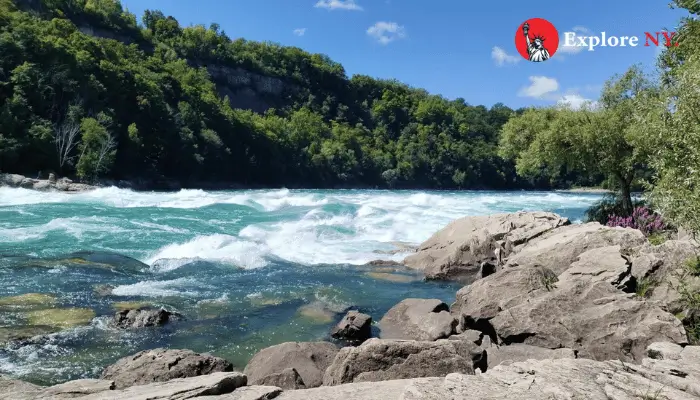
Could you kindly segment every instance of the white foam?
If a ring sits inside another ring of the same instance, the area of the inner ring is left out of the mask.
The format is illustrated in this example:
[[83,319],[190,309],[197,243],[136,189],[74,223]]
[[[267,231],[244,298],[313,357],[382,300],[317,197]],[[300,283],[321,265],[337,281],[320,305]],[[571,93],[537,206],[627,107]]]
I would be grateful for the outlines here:
[[155,297],[172,297],[195,296],[199,293],[193,290],[193,288],[201,288],[202,284],[192,277],[161,281],[153,280],[142,281],[134,284],[117,286],[112,291],[112,295],[117,296],[132,296]]

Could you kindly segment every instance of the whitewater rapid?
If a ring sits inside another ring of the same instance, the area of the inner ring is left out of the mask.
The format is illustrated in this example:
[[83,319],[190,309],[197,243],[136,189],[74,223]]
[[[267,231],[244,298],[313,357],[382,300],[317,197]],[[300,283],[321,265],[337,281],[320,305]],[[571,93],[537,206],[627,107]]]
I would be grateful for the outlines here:
[[[333,264],[363,264],[376,259],[401,259],[405,254],[385,254],[400,244],[418,245],[452,220],[464,216],[524,210],[538,210],[566,212],[573,209],[573,220],[581,219],[583,210],[598,199],[599,195],[544,192],[461,192],[345,191],[263,190],[211,192],[200,190],[185,190],[169,193],[139,192],[111,187],[82,193],[40,192],[24,189],[0,188],[0,243],[19,245],[44,241],[52,233],[70,236],[75,244],[99,250],[113,251],[134,256],[159,271],[172,270],[195,260],[207,260],[228,263],[244,268],[258,268],[266,266],[272,257],[304,265]],[[173,238],[171,242],[152,248],[144,248],[142,241],[134,248],[121,248],[109,244],[116,235],[138,243],[140,238],[156,236]],[[73,216],[60,207],[60,215],[38,218],[36,208],[64,205],[75,211]],[[43,252],[34,250],[28,253],[43,255],[52,251],[45,248]]]

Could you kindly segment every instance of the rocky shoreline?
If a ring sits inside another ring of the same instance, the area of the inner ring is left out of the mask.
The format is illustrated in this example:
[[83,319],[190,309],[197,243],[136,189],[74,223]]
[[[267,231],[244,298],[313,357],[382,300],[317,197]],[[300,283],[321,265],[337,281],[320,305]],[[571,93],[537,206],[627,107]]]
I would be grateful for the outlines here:
[[[359,310],[351,311],[329,331],[342,345],[326,342],[288,342],[265,348],[254,355],[242,372],[233,371],[231,363],[220,358],[183,349],[152,349],[128,356],[105,368],[99,379],[76,380],[46,388],[7,378],[0,378],[0,399],[184,399],[196,397],[248,400],[345,399],[349,400],[390,399],[700,399],[700,348],[697,344],[700,325],[700,245],[692,239],[669,240],[653,246],[638,229],[605,227],[597,223],[575,224],[555,214],[540,211],[459,218],[432,236],[403,261],[406,267],[422,272],[427,279],[459,281],[464,285],[451,306],[437,299],[405,298],[378,320],[379,334],[374,334],[372,317]],[[166,324],[177,317],[164,310],[133,309],[119,312],[114,323],[125,330]]]

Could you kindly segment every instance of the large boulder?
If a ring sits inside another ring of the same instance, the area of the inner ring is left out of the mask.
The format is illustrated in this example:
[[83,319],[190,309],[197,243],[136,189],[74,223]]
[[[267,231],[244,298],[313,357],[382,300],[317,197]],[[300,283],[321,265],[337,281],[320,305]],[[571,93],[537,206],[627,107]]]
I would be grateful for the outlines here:
[[337,339],[346,340],[355,343],[360,343],[370,338],[371,336],[372,317],[368,315],[351,309],[344,317],[331,331],[331,336]]
[[555,228],[570,224],[569,220],[552,213],[542,212],[520,212],[516,213],[466,217],[453,221],[419,246],[416,253],[404,258],[404,264],[408,267],[422,271],[428,279],[441,279],[460,280],[467,284],[473,281],[496,271],[515,247],[522,245]]
[[556,349],[550,349],[522,344],[514,344],[505,346],[492,345],[486,349],[487,368],[490,369],[499,365],[508,365],[517,362],[521,362],[531,360],[553,359],[568,358],[572,359],[576,358],[576,352],[571,349],[564,348]]
[[154,382],[163,382],[178,378],[184,378],[205,375],[217,372],[227,372],[233,370],[233,365],[224,359],[207,354],[201,354],[188,350],[156,348],[158,349],[142,351],[130,356],[125,357],[119,360],[114,364],[107,367],[103,372],[101,378],[107,380],[113,380],[117,389],[138,385],[142,385]]
[[398,339],[428,341],[432,341],[449,337],[453,333],[457,323],[456,319],[450,313],[448,305],[437,299],[419,299],[411,298],[402,301],[390,309],[379,322],[380,332],[380,337],[384,339]]
[[[247,376],[251,385],[267,385],[271,384],[270,376],[275,377],[292,367],[301,378],[306,389],[322,385],[324,372],[331,363],[338,352],[338,348],[330,342],[287,342],[266,348],[254,355],[245,368],[244,372]],[[284,389],[293,388],[284,383],[289,380],[278,379],[275,385]],[[294,386],[299,385],[295,382]]]
[[680,358],[670,360],[646,358],[641,365],[629,364],[618,360],[601,362],[588,359],[573,359],[569,358],[533,360],[498,366],[485,373],[473,375],[454,373],[442,378],[422,378],[372,382],[361,382],[303,390],[285,391],[275,400],[323,400],[332,399],[355,400],[465,400],[472,399],[509,400],[542,400],[563,399],[613,400],[654,399],[695,400],[700,399],[700,347],[690,346],[676,349]]
[[654,303],[639,298],[633,293],[626,293],[634,289],[630,263],[621,252],[620,245],[592,249],[584,253],[564,271],[558,274],[549,268],[537,266],[522,266],[506,268],[459,291],[453,310],[460,320],[460,329],[477,329],[489,335],[496,344],[520,343],[552,349],[565,347],[577,351],[579,357],[601,360],[615,359],[641,361],[647,345],[655,341],[687,342],[686,333],[680,321]]
[[341,349],[331,365],[326,370],[322,383],[327,386],[356,382],[378,381],[424,377],[441,377],[454,372],[466,374],[474,374],[474,364],[480,362],[483,355],[475,344],[464,341],[445,340],[431,341],[391,340],[373,338],[365,342],[360,347],[348,347]]
[[542,266],[548,268],[558,275],[568,268],[584,252],[596,248],[618,245],[626,252],[647,242],[643,233],[635,229],[604,226],[596,222],[591,223],[570,225],[552,230],[533,240],[515,249],[514,253],[508,257],[506,267],[523,266],[527,267],[536,266]]

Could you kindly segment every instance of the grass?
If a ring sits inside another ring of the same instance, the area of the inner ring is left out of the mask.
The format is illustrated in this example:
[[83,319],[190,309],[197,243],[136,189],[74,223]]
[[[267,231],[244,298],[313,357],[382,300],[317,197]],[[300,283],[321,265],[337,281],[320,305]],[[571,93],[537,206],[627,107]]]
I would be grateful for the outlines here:
[[700,344],[700,290],[689,282],[700,276],[700,257],[695,256],[687,260],[683,265],[682,271],[677,276],[679,282],[676,289],[680,296],[680,299],[683,309],[681,321],[683,322],[688,337],[689,343],[695,345]]
[[645,277],[640,280],[637,286],[636,295],[641,298],[645,298],[649,295],[651,290],[658,284],[653,278]]
[[660,245],[667,241],[667,236],[663,233],[654,233],[650,235],[647,238],[651,245]]

